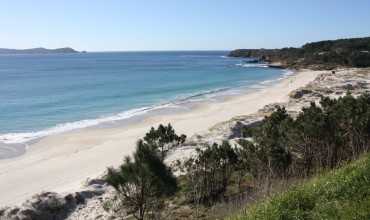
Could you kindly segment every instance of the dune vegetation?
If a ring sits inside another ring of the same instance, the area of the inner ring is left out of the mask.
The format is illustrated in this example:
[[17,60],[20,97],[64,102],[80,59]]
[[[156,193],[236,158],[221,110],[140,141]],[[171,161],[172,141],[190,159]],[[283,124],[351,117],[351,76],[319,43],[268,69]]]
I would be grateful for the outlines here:
[[[186,136],[182,135],[178,136],[170,125],[151,129],[137,145],[137,150],[132,159],[127,158],[119,169],[108,169],[107,182],[116,189],[114,210],[134,217],[139,220],[148,219],[164,219],[169,216],[173,219],[207,219],[222,218],[230,214],[230,210],[221,213],[214,209],[217,205],[230,203],[236,207],[247,207],[250,203],[250,198],[260,200],[284,189],[285,186],[310,178],[329,170],[334,170],[346,163],[356,160],[369,151],[370,127],[370,95],[366,94],[356,97],[349,94],[337,99],[322,98],[319,105],[312,103],[293,118],[284,108],[278,108],[255,127],[242,127],[243,135],[234,146],[226,140],[222,143],[206,144],[198,147],[196,155],[184,161],[178,161],[176,166],[169,167],[163,162],[171,149],[185,142]],[[266,202],[247,210],[247,215],[235,218],[245,219],[325,219],[346,219],[350,215],[365,217],[370,213],[361,209],[369,209],[369,159],[363,159],[358,162],[310,182],[305,185],[295,188]],[[183,175],[176,177],[172,174],[175,169]]]

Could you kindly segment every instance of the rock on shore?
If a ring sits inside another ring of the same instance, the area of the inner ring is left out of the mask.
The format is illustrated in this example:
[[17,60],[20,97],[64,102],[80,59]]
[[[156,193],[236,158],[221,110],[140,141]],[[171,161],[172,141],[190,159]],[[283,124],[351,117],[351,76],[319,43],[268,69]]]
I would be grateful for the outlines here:
[[3,220],[57,220],[67,219],[69,215],[74,212],[77,208],[82,206],[87,203],[89,199],[96,198],[99,196],[101,196],[107,192],[107,188],[106,184],[102,181],[93,181],[87,186],[82,190],[77,192],[71,193],[64,195],[53,192],[43,192],[32,196],[29,200],[25,201],[22,205],[13,207],[5,207],[0,209],[0,219]]

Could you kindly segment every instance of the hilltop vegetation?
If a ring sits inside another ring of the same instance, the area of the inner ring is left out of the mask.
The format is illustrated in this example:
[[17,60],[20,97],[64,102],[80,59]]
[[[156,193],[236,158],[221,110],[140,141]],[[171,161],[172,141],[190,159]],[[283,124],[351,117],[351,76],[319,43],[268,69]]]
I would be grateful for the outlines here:
[[295,68],[329,69],[332,69],[338,67],[370,67],[370,37],[365,38],[355,38],[347,39],[331,40],[308,43],[299,48],[265,49],[238,49],[230,52],[229,56],[234,57],[243,57],[254,58],[262,62],[279,63],[284,67]]

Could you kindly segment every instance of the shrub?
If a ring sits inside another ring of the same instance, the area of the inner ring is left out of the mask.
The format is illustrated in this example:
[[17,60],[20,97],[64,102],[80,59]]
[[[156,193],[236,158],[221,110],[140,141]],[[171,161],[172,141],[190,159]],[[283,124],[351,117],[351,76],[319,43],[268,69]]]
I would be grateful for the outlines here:
[[153,215],[158,214],[162,207],[164,198],[174,194],[177,190],[177,181],[172,173],[171,169],[164,164],[165,153],[164,149],[166,145],[174,143],[183,143],[185,140],[185,135],[177,136],[171,125],[166,126],[160,125],[156,131],[153,127],[146,135],[143,140],[138,140],[133,159],[126,157],[123,164],[117,169],[109,168],[107,173],[106,180],[109,185],[113,186],[116,191],[115,201],[116,203],[116,211],[124,215],[131,214],[138,220],[143,220],[148,214]]

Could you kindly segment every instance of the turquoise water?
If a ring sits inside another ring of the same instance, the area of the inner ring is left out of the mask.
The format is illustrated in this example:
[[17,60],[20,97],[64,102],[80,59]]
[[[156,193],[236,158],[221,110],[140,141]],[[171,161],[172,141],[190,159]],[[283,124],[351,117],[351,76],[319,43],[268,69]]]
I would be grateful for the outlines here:
[[11,143],[19,143],[49,134],[54,133],[130,118],[135,115],[146,114],[154,108],[164,108],[201,99],[205,99],[230,92],[243,88],[251,88],[256,85],[283,77],[285,71],[243,63],[242,59],[225,57],[227,51],[197,52],[132,52],[38,55],[0,55],[0,142]]

